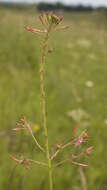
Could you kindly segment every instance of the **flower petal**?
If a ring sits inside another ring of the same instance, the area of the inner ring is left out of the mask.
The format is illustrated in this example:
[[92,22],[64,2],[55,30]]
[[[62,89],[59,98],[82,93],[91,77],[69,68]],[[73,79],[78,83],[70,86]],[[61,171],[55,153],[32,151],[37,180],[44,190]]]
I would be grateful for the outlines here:
[[25,29],[33,33],[39,34],[40,33],[46,33],[46,31],[38,30],[40,29],[35,29],[25,26],[24,27]]
[[94,146],[92,146],[88,148],[87,147],[86,152],[89,156],[90,155],[92,150],[93,150]]
[[18,163],[22,162],[16,158],[12,156],[10,156],[10,159]]

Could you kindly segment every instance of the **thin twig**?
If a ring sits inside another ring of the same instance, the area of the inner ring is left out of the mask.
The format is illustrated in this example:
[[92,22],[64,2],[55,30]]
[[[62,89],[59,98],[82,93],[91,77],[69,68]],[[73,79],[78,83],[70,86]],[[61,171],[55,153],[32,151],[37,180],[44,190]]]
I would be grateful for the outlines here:
[[69,160],[67,159],[65,160],[64,160],[60,162],[53,166],[53,168],[54,168],[61,165]]
[[49,167],[47,166],[49,165],[43,162],[36,161],[31,159],[28,160],[39,165],[45,166]]
[[41,146],[38,142],[34,135],[33,134],[32,132],[31,135],[33,139],[38,147],[42,152],[45,152],[45,149],[42,147]]
[[83,168],[79,168],[80,177],[81,181],[82,187],[83,190],[89,190],[87,188],[87,184],[86,177],[84,173]]
[[74,143],[74,141],[72,141],[64,145],[53,154],[50,159],[53,160],[58,154],[58,153],[67,147],[73,145]]
[[58,149],[50,158],[50,160],[53,160],[61,150],[62,149]]

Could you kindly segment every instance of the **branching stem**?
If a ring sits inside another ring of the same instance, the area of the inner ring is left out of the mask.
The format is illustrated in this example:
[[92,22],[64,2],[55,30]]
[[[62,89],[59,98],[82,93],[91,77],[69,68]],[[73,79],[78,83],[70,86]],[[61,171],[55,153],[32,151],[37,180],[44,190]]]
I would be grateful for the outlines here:
[[70,141],[70,142],[64,145],[53,154],[50,159],[53,160],[58,154],[58,153],[69,146],[73,145],[74,143],[74,141]]

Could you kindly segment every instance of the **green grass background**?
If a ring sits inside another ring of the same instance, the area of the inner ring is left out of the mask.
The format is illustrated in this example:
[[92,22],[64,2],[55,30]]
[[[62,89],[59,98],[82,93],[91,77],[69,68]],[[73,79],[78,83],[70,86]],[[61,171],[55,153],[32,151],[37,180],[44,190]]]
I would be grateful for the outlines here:
[[[103,184],[105,190],[107,189],[107,173],[106,169],[107,163],[107,81],[107,18],[104,14],[96,12],[91,13],[64,13],[64,24],[72,26],[67,32],[62,32],[53,34],[50,46],[53,46],[54,52],[48,56],[47,63],[47,77],[46,81],[47,91],[47,120],[50,144],[54,147],[56,143],[63,140],[66,142],[72,137],[76,121],[68,117],[68,112],[80,109],[85,111],[89,116],[86,122],[79,122],[79,133],[87,127],[91,136],[89,144],[95,145],[95,150],[92,156],[84,161],[85,163],[89,162],[89,168],[83,170],[87,183],[88,190],[99,190]],[[40,130],[35,134],[42,144],[43,142],[43,133],[41,125],[40,108],[39,64],[40,58],[40,43],[41,39],[34,35],[24,30],[24,25],[32,26],[36,28],[41,27],[38,18],[38,13],[34,10],[28,10],[22,11],[5,9],[1,9],[0,12],[0,190],[48,190],[48,174],[46,168],[42,168],[33,164],[29,172],[25,170],[21,165],[14,169],[15,163],[10,160],[9,156],[12,155],[16,156],[22,154],[27,157],[39,160],[44,158],[35,146],[32,140],[27,134],[20,132],[18,134],[12,133],[11,129],[15,126],[16,121],[22,116],[26,116],[32,127],[36,123],[40,125]],[[83,190],[79,171],[79,167],[73,165],[68,163],[60,167],[53,171],[54,179],[54,186],[55,190]],[[93,81],[93,87],[87,87],[86,85],[87,81]],[[59,160],[63,159],[66,156],[67,152],[63,152],[60,156]],[[57,164],[58,159],[54,160]]]

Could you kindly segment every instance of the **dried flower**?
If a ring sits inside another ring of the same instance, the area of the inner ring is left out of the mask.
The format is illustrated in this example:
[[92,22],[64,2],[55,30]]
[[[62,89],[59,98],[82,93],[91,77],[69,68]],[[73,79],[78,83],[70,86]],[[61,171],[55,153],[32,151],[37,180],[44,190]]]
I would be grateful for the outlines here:
[[10,155],[10,159],[20,164],[22,164],[25,169],[29,170],[30,169],[29,165],[31,162],[31,160],[27,159],[24,158],[20,160],[15,157],[11,156]]
[[18,128],[14,128],[11,130],[15,131],[26,130],[28,131],[28,133],[32,134],[32,130],[29,124],[29,122],[28,124],[25,117],[24,117],[19,120],[20,121],[15,124],[19,127]]

